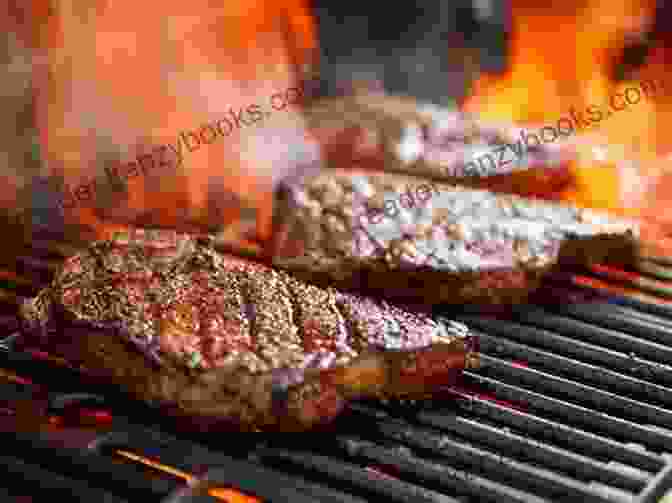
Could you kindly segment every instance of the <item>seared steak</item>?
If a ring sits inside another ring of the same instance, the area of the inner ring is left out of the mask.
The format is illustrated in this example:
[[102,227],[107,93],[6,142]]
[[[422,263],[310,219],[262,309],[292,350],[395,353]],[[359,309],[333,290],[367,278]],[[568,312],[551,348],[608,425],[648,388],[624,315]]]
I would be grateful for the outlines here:
[[473,189],[390,173],[332,170],[285,184],[276,197],[274,242],[271,254],[275,265],[313,283],[372,292],[382,297],[427,304],[506,304],[523,302],[538,285],[544,273],[557,265],[583,265],[595,262],[629,263],[637,253],[638,226],[634,223],[566,205]]
[[539,131],[486,123],[467,114],[416,101],[410,98],[367,93],[353,96],[318,101],[305,111],[310,125],[325,146],[324,152],[327,165],[334,169],[358,168],[368,170],[379,170],[429,178],[439,181],[531,197],[555,198],[573,181],[569,163],[575,152],[565,137],[559,135],[555,141],[545,143],[538,135]]
[[244,430],[297,431],[331,420],[341,411],[346,401],[358,397],[420,397],[452,383],[464,367],[477,365],[476,341],[462,324],[436,321],[431,316],[354,294],[315,287],[269,267],[215,252],[212,239],[181,236],[171,244],[159,238],[132,244],[125,238],[93,243],[88,249],[67,259],[51,285],[21,309],[26,322],[24,344],[37,344],[94,374],[113,381],[142,400],[164,404],[171,413],[233,424]]

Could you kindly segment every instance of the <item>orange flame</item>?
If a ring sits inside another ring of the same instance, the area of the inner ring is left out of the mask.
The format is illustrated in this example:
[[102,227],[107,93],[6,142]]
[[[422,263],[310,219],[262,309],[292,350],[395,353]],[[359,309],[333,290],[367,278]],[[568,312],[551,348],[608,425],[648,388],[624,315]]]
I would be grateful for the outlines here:
[[[485,75],[477,81],[471,96],[464,105],[465,109],[494,120],[513,120],[534,129],[544,126],[554,126],[561,117],[568,117],[571,109],[582,111],[593,105],[605,110],[612,96],[628,87],[639,87],[643,81],[655,80],[665,84],[666,77],[660,56],[653,53],[639,73],[638,80],[617,84],[610,77],[610,71],[629,39],[644,31],[652,19],[655,3],[647,0],[569,2],[549,9],[525,0],[513,0],[511,4],[513,25],[510,49],[511,65],[504,76]],[[669,97],[672,93],[672,79],[652,98],[644,99],[565,139],[559,139],[578,151],[577,161],[572,165],[573,182],[563,193],[562,199],[584,206],[635,216],[642,216],[661,211],[662,199],[655,200],[655,211],[650,200],[652,186],[662,175],[670,163],[660,155],[672,150],[669,139],[660,132],[672,112]]]
[[[36,6],[48,3],[34,0],[35,26],[41,26],[39,40],[47,55],[47,63],[35,68],[37,119],[46,161],[52,174],[63,176],[69,187],[82,186],[96,177],[104,179],[104,163],[130,163],[136,156],[173,140],[180,135],[222,118],[229,110],[267,102],[270,96],[297,84],[300,69],[314,57],[315,33],[306,0],[225,2],[166,0],[159,7],[130,0],[95,0],[80,8],[71,2],[52,2],[51,12],[40,12]],[[73,210],[69,217],[96,229],[100,237],[119,227],[119,222],[138,222],[138,214],[151,214],[152,223],[162,226],[180,225],[183,217],[201,224],[221,224],[238,219],[235,209],[213,217],[208,197],[213,183],[258,208],[257,233],[268,234],[271,213],[270,188],[284,158],[254,138],[261,130],[278,129],[294,132],[296,142],[303,140],[303,126],[297,107],[263,120],[263,124],[242,130],[187,154],[177,170],[127,180],[128,198],[113,193],[102,215],[90,208]]]
[[[118,450],[114,452],[120,456],[139,463],[156,470],[173,476],[190,484],[196,481],[196,477],[186,472],[130,452],[122,450]],[[209,495],[227,503],[261,503],[261,500],[253,496],[249,496],[234,489],[226,488],[213,488],[208,490]]]
[[[72,187],[102,175],[103,161],[130,162],[138,153],[139,144],[150,148],[216,119],[228,110],[259,102],[296,83],[301,65],[312,60],[317,39],[307,0],[228,2],[165,0],[160,9],[130,0],[94,0],[81,9],[77,3],[30,0],[30,27],[21,31],[46,63],[35,65],[36,112],[45,158],[52,173],[63,175]],[[636,87],[642,81],[665,81],[670,51],[662,46],[655,48],[634,81],[617,84],[609,77],[614,60],[621,55],[627,39],[646,29],[652,18],[655,0],[585,0],[540,7],[534,0],[512,0],[511,66],[504,76],[482,76],[463,107],[488,119],[515,121],[533,128],[554,124],[572,108],[583,110],[592,105],[603,105],[622,86]],[[208,191],[214,182],[257,208],[257,237],[262,241],[269,236],[272,211],[271,188],[291,152],[277,145],[300,145],[305,139],[305,127],[297,111],[277,114],[262,124],[191,153],[177,172],[128,180],[128,201],[110,201],[114,209],[102,215],[90,209],[76,210],[70,217],[95,228],[101,236],[120,228],[113,220],[138,223],[138,213],[152,214],[152,223],[168,227],[181,221],[180,210],[185,209],[192,221],[225,224],[240,219],[235,210],[213,217],[208,206]],[[663,93],[634,105],[589,129],[563,140],[578,151],[578,161],[572,166],[573,182],[562,195],[563,199],[585,206],[660,219],[672,205],[668,152],[672,151],[666,128],[672,113],[672,78]],[[284,136],[269,147],[270,131],[281,131]]]

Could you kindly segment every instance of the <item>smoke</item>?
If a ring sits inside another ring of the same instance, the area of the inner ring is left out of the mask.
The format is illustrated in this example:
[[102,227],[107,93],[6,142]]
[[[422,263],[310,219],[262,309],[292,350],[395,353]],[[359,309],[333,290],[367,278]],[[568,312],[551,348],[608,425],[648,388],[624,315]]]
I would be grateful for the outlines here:
[[412,96],[420,100],[446,106],[453,105],[465,96],[475,69],[477,53],[472,46],[471,39],[478,26],[469,2],[426,1],[395,5],[387,15],[378,4],[345,4],[318,2],[316,10],[318,18],[324,94],[343,94],[344,82],[353,81],[370,82],[383,87],[388,93]]

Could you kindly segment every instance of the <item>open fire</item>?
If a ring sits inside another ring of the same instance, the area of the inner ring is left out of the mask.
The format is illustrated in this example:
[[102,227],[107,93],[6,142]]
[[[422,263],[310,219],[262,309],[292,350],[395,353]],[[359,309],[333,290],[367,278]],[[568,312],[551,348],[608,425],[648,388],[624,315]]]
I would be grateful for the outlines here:
[[[605,209],[630,215],[660,219],[669,205],[664,197],[665,187],[652,188],[665,182],[669,167],[670,139],[661,133],[670,119],[672,86],[666,83],[663,61],[665,49],[659,41],[637,72],[621,82],[615,81],[612,70],[633,38],[643,35],[653,22],[655,3],[648,1],[607,2],[600,0],[573,2],[553,8],[554,14],[523,0],[512,0],[513,25],[510,66],[504,76],[481,76],[464,108],[492,120],[511,120],[532,126],[551,124],[572,110],[586,110],[597,107],[619,111],[563,141],[571,142],[579,154],[572,167],[573,179],[561,198],[583,206]],[[623,109],[623,91],[634,88],[642,90],[648,97],[639,99],[629,90],[635,104]],[[646,93],[644,88],[654,81],[661,83],[655,93]]]
[[[622,500],[651,503],[670,485],[672,353],[669,349],[670,269],[659,264],[645,274],[659,278],[655,282],[638,274],[602,267],[552,279],[580,299],[587,292],[604,294],[600,301],[570,306],[557,301],[515,314],[511,321],[474,315],[460,319],[482,330],[482,369],[466,371],[464,385],[450,390],[450,404],[357,403],[319,447],[283,439],[251,443],[237,452],[224,436],[167,436],[176,426],[125,399],[97,404],[106,410],[86,409],[87,391],[100,391],[55,357],[39,351],[15,351],[9,337],[0,344],[1,365],[18,372],[0,379],[3,400],[15,399],[14,384],[32,392],[33,383],[54,402],[72,391],[74,410],[50,417],[47,426],[31,398],[29,407],[2,402],[3,468],[9,472],[8,482],[30,481],[34,489],[84,494],[89,501],[113,493],[132,500],[144,496],[165,497],[203,486],[203,477],[218,487],[208,493],[230,502],[333,500],[337,501],[445,499],[455,496],[467,501],[552,500],[572,495],[577,501]],[[52,171],[73,187],[103,173],[107,163],[142,155],[142,148],[163,142],[189,125],[210,123],[216,113],[193,97],[171,109],[171,96],[161,95],[172,83],[146,79],[169,62],[151,33],[137,32],[137,40],[111,28],[128,21],[129,1],[117,0],[117,7],[75,13],[59,2],[61,28],[80,34],[49,56],[71,52],[81,61],[92,55],[81,39],[91,34],[106,59],[126,44],[147,50],[130,71],[108,60],[79,71],[79,92],[91,78],[98,93],[72,93],[83,102],[72,106],[62,89],[51,88],[49,105],[40,110],[45,155]],[[538,133],[571,110],[609,103],[616,94],[646,83],[664,81],[662,48],[656,48],[636,75],[619,83],[610,75],[609,62],[617,58],[625,35],[643,29],[653,11],[653,5],[612,5],[598,0],[558,7],[566,22],[559,26],[521,0],[513,0],[514,33],[511,67],[503,77],[482,76],[463,108],[489,119],[516,123]],[[159,177],[133,176],[124,190],[102,195],[99,207],[75,209],[66,216],[91,228],[101,237],[130,226],[131,234],[117,239],[172,247],[171,232],[134,232],[135,227],[160,228],[222,226],[244,219],[236,204],[253,200],[257,242],[267,238],[272,210],[269,193],[277,179],[292,172],[291,162],[308,141],[302,119],[291,111],[265,128],[252,128],[236,142],[199,150],[181,172]],[[165,22],[184,44],[183,59],[195,58],[197,73],[211,69],[218,77],[195,85],[206,99],[227,95],[220,109],[260,101],[299,80],[299,48],[315,45],[311,18],[300,0],[277,7],[262,1],[222,6],[218,21],[206,15]],[[665,129],[671,86],[661,92],[561,141],[571,143],[580,154],[561,198],[578,204],[664,221],[668,146]],[[14,271],[1,271],[0,302],[15,303],[39,285],[28,278],[25,256]],[[84,132],[92,124],[115,135],[114,146],[142,137],[142,145],[124,151]],[[66,256],[50,241],[48,258],[31,266],[50,270]],[[77,64],[60,60],[54,71],[58,87],[69,88],[65,76]],[[131,24],[156,20],[157,13],[135,4]],[[75,421],[99,427],[85,442],[72,433]],[[135,470],[139,464],[172,477],[163,485]],[[244,59],[247,42],[275,50],[271,56],[260,50],[253,62]],[[221,88],[213,85],[225,75],[260,83],[253,91],[226,79]],[[283,77],[268,84],[262,63],[273,60]],[[220,26],[223,18],[226,31],[213,44],[204,25]],[[0,197],[10,200],[21,184],[14,180],[0,189]],[[241,227],[230,226],[229,241],[242,243]],[[560,42],[575,49],[558,58],[553,52]],[[147,54],[156,56],[157,66],[142,67]],[[78,27],[82,17],[94,22],[95,29]],[[178,12],[178,2],[168,2],[163,9]],[[17,327],[0,322],[2,332],[14,332]],[[134,465],[112,464],[110,454]],[[390,206],[385,218],[396,217],[399,209]],[[95,119],[86,118],[87,106],[97,110]],[[217,211],[224,194],[232,204]],[[224,40],[227,60],[215,48]],[[71,110],[74,123],[59,115]],[[99,103],[107,92],[113,105]],[[20,291],[5,298],[6,289]]]
[[[261,124],[189,153],[175,168],[129,177],[119,186],[107,182],[111,166],[131,158],[147,156],[153,145],[162,145],[195,124],[211,124],[249,103],[264,103],[280,91],[297,85],[317,68],[315,18],[303,0],[276,5],[260,0],[246,10],[236,4],[218,7],[190,7],[197,16],[187,16],[185,7],[169,4],[163,14],[171,19],[167,34],[156,31],[153,10],[135,5],[109,4],[82,15],[59,5],[52,16],[34,6],[13,9],[26,47],[33,49],[33,85],[36,89],[36,118],[48,174],[63,180],[63,186],[81,187],[96,177],[109,186],[79,208],[66,209],[66,218],[93,230],[98,237],[108,236],[129,223],[161,227],[228,228],[227,239],[265,242],[271,234],[272,191],[280,177],[292,175],[296,165],[316,158],[314,141],[296,105],[279,113],[272,102]],[[633,38],[642,37],[653,21],[655,2],[626,1],[616,5],[599,0],[541,9],[524,0],[513,0],[510,5],[513,23],[508,70],[502,75],[481,74],[461,108],[497,123],[511,122],[549,137],[545,127],[563,122],[566,131],[578,111],[593,110],[592,126],[580,129],[575,119],[571,133],[556,140],[570,145],[579,153],[571,166],[572,177],[559,198],[584,206],[653,219],[666,226],[665,210],[670,204],[670,141],[663,132],[672,112],[672,84],[665,85],[665,46],[654,45],[637,72],[618,82],[612,69]],[[234,203],[223,208],[216,201],[225,197],[232,201],[244,201],[254,208],[255,229],[236,224],[245,218]],[[2,192],[5,199],[17,201],[19,208],[32,205],[11,192],[30,182],[9,180]],[[36,29],[26,29],[26,12],[45,21]],[[596,108],[606,106],[614,112],[595,121]],[[134,13],[133,25],[127,26],[129,9]]]

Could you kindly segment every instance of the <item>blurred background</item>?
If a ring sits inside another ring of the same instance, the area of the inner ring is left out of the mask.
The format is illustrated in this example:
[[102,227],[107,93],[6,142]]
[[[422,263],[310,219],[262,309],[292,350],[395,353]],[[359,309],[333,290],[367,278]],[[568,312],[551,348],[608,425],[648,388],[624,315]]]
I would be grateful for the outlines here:
[[[271,193],[279,178],[316,166],[321,150],[306,127],[300,110],[314,98],[349,93],[355,88],[380,89],[476,114],[488,121],[535,126],[554,123],[570,109],[605,104],[612,93],[645,80],[669,81],[653,99],[643,100],[571,139],[580,154],[573,166],[574,182],[562,197],[577,204],[666,221],[672,198],[669,170],[672,148],[666,126],[672,119],[672,77],[666,77],[672,46],[672,36],[665,27],[671,6],[663,0],[622,1],[580,0],[549,6],[522,0],[420,0],[403,4],[349,3],[332,0],[255,0],[232,2],[166,0],[158,5],[118,0],[6,0],[0,6],[0,97],[3,113],[0,155],[0,224],[28,240],[35,225],[46,226],[72,240],[90,240],[127,224],[220,229],[229,225],[240,238],[263,243],[270,236]],[[130,160],[205,124],[252,104],[267,104],[273,94],[303,84],[307,96],[301,103],[265,115],[263,121],[188,154],[181,165],[114,184],[105,176],[105,166]],[[61,211],[58,203],[62,186],[74,187],[98,178],[96,198],[85,207]],[[240,206],[221,204],[224,199],[243,202],[256,210],[252,224],[241,225]]]

